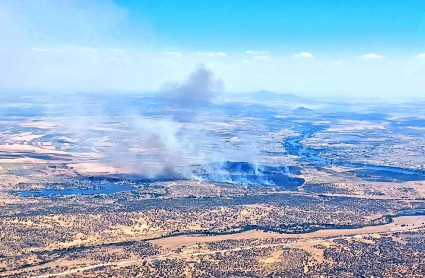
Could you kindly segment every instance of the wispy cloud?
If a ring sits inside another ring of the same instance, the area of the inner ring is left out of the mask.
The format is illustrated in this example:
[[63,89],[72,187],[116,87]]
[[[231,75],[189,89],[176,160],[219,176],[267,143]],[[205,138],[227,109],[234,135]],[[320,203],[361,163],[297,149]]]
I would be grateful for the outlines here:
[[84,52],[95,53],[101,51],[101,49],[92,47],[80,46],[75,45],[71,45],[64,48],[67,50],[77,52]]
[[269,54],[269,51],[258,51],[248,50],[247,49],[246,54]]
[[366,54],[362,56],[362,58],[369,59],[380,59],[385,58],[381,55],[380,55],[373,53],[369,53],[371,54]]
[[252,59],[257,60],[269,61],[272,60],[270,56],[269,55],[269,51],[259,51],[247,50],[245,53],[249,55],[254,55]]
[[183,56],[180,52],[175,52],[175,51],[173,52],[162,52],[162,54],[166,56],[175,58],[179,58]]
[[294,56],[295,57],[309,58],[313,58],[314,56],[314,55],[308,52],[301,52],[301,53]]
[[222,52],[197,52],[196,55],[204,56],[209,57],[223,57],[227,56],[226,53]]
[[425,58],[425,53],[423,53],[416,56],[418,58]]
[[258,60],[268,61],[272,60],[270,56],[266,55],[263,55],[259,56],[254,56],[253,59]]
[[42,48],[32,48],[33,51],[40,52],[46,52],[49,50]]
[[13,46],[20,45],[33,46],[31,45],[48,47],[50,42],[56,46],[69,44],[86,45],[109,45],[115,42],[120,42],[126,40],[134,40],[138,31],[129,28],[128,14],[127,10],[111,1],[20,1],[0,1],[0,27],[1,25],[0,39],[2,45]]

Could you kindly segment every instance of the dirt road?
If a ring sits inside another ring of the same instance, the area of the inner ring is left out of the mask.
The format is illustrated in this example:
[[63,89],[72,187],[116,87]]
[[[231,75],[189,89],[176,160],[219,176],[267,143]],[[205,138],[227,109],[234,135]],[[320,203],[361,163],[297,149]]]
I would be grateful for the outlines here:
[[125,260],[113,262],[101,263],[87,266],[70,270],[63,272],[43,275],[39,276],[35,276],[35,278],[46,278],[51,277],[62,276],[80,272],[87,270],[93,269],[104,266],[118,266],[136,264],[141,263],[146,261],[150,261],[170,259],[187,258],[210,254],[221,253],[244,250],[257,249],[267,248],[274,247],[293,247],[298,245],[302,245],[308,243],[314,243],[330,241],[338,239],[345,239],[362,236],[369,236],[394,233],[402,231],[412,231],[425,230],[425,227],[415,228],[412,226],[407,226],[403,227],[398,227],[397,229],[387,230],[381,232],[367,233],[356,234],[339,236],[329,237],[325,239],[319,239],[303,240],[295,242],[290,243],[268,244],[261,245],[240,247],[231,249],[227,249],[203,252],[194,253],[186,254],[181,254],[169,253],[151,256],[146,258],[134,260]]

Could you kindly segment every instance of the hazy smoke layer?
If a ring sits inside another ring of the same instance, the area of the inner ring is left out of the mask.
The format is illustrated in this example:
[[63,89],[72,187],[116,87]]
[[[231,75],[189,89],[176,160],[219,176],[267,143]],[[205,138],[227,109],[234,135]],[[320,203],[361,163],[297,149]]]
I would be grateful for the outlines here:
[[185,178],[189,176],[186,172],[189,164],[187,157],[191,147],[186,145],[185,140],[178,135],[181,128],[180,124],[170,120],[154,120],[145,118],[138,116],[125,117],[129,131],[121,132],[116,136],[112,137],[115,145],[104,153],[107,159],[116,166],[121,167],[135,174],[151,179],[170,179]]

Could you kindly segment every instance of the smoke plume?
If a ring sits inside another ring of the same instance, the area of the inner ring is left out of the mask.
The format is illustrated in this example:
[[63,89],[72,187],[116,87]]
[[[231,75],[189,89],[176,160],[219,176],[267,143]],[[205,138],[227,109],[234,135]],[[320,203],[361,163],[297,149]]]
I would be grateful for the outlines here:
[[[182,178],[192,179],[193,175],[191,165],[200,159],[205,157],[203,142],[200,138],[206,138],[205,130],[196,123],[196,117],[210,102],[215,96],[224,90],[224,82],[220,79],[216,79],[213,72],[202,64],[198,64],[183,82],[168,82],[161,86],[159,95],[163,98],[157,112],[159,118],[143,117],[139,115],[130,115],[126,122],[131,123],[124,140],[121,136],[115,140],[116,146],[108,151],[108,155],[115,164],[129,169],[138,174],[153,179]],[[189,119],[192,126],[188,128],[188,122],[181,122],[182,118]],[[137,146],[137,152],[135,152],[131,146]]]
[[[264,168],[259,160],[260,154],[256,136],[247,134],[245,130],[234,124],[223,123],[229,116],[225,111],[230,108],[221,106],[212,102],[215,96],[224,90],[224,82],[216,78],[211,70],[199,63],[183,82],[168,82],[162,86],[157,96],[150,97],[130,96],[102,96],[101,103],[98,97],[92,97],[67,106],[73,108],[64,113],[71,117],[79,106],[84,113],[74,119],[80,119],[63,132],[74,135],[77,147],[94,150],[102,155],[101,162],[116,167],[119,172],[132,174],[136,177],[154,180],[191,179],[202,181],[247,184],[275,184],[276,179],[268,180],[268,170]],[[231,141],[228,137],[228,133],[233,137]],[[96,110],[98,115],[94,116]]]
[[208,102],[212,100],[217,94],[221,93],[224,89],[224,82],[220,79],[216,79],[213,72],[209,69],[206,68],[204,64],[198,64],[193,72],[189,75],[185,81],[181,82],[169,82],[165,83],[162,87],[162,95],[173,99],[179,101],[187,103],[191,103]]

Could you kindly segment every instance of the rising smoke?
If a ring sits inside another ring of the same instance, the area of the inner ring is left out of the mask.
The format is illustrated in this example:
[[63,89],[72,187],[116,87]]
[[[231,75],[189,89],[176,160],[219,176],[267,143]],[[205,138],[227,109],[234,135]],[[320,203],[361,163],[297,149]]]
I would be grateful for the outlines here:
[[216,79],[213,72],[210,69],[206,68],[204,64],[198,64],[195,69],[187,78],[184,82],[168,82],[163,85],[161,91],[162,91],[162,95],[171,98],[178,103],[199,104],[203,102],[209,102],[216,96],[224,90],[224,82],[220,79]]
[[[198,64],[183,82],[168,82],[163,85],[152,103],[138,103],[132,106],[128,104],[128,100],[120,109],[126,112],[120,111],[119,116],[104,113],[99,117],[90,117],[91,124],[83,123],[74,126],[70,133],[77,134],[79,147],[93,148],[101,153],[103,162],[123,170],[137,177],[155,180],[190,179],[205,181],[222,182],[246,184],[274,184],[274,180],[268,182],[266,172],[259,162],[259,149],[256,145],[257,139],[253,136],[241,133],[237,135],[239,142],[237,147],[224,140],[211,123],[227,117],[224,112],[220,112],[223,107],[213,103],[214,98],[224,91],[224,84],[222,80],[216,78],[211,70],[207,68],[202,64]],[[242,165],[248,164],[250,171],[244,171],[228,161],[239,162],[243,161]],[[108,144],[101,146],[92,138],[100,138]],[[96,131],[98,127],[105,126],[105,122],[109,122],[106,130]],[[113,101],[107,105],[101,104],[108,108],[120,101]],[[142,108],[143,112],[134,108]],[[152,112],[149,116],[146,111]]]
[[[159,95],[161,99],[158,109],[159,118],[149,118],[136,115],[129,115],[126,120],[130,125],[126,132],[125,140],[123,143],[123,137],[116,138],[114,147],[107,150],[107,156],[117,166],[129,169],[133,172],[150,179],[191,179],[195,178],[191,165],[205,159],[207,155],[204,151],[203,138],[207,137],[204,130],[196,122],[197,115],[209,105],[211,100],[224,90],[224,82],[220,79],[216,79],[212,71],[199,63],[183,82],[166,82],[160,89]],[[191,122],[184,122],[180,120],[183,116]],[[137,146],[137,152],[131,148],[132,145]]]
[[[220,79],[215,78],[214,73],[203,64],[198,64],[183,82],[166,82],[160,89],[160,96],[165,100],[161,102],[160,114],[168,116],[170,118],[158,120],[137,118],[133,120],[135,133],[128,137],[138,137],[137,145],[144,150],[133,161],[131,167],[133,171],[149,178],[156,179],[179,178],[221,182],[242,183],[246,184],[255,183],[269,184],[262,178],[252,178],[259,174],[258,149],[253,143],[253,138],[247,138],[248,144],[235,149],[221,142],[221,138],[210,134],[205,128],[205,124],[216,119],[220,115],[206,116],[212,105],[211,101],[224,90],[224,82]],[[237,161],[244,161],[251,165],[253,172],[235,171],[229,168],[228,160]],[[127,158],[131,156],[122,150]],[[208,148],[212,145],[216,145],[214,149]],[[183,114],[185,120],[181,121]]]

